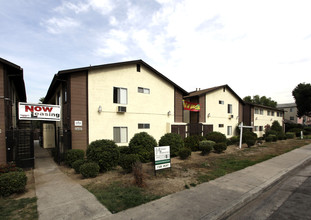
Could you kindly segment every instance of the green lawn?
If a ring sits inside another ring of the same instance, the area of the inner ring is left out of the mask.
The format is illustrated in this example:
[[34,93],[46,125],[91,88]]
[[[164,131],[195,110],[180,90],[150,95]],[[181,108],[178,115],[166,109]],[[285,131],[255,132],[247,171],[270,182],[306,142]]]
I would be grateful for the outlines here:
[[20,219],[27,220],[34,220],[38,219],[37,206],[36,202],[38,198],[35,197],[31,198],[25,198],[16,200],[7,198],[0,198],[0,220],[22,220]]

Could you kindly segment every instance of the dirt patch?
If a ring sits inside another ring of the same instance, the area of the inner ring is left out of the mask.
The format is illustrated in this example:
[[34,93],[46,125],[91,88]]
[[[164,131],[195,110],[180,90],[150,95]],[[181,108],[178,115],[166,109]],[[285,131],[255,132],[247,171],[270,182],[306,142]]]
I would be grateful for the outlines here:
[[[155,176],[154,167],[152,163],[147,163],[143,164],[143,169],[144,179],[146,184],[145,189],[149,193],[162,196],[184,190],[188,185],[195,186],[198,182],[198,176],[208,172],[211,170],[210,163],[214,160],[220,157],[224,157],[224,158],[232,156],[237,157],[240,159],[257,160],[264,157],[275,156],[289,151],[297,147],[311,143],[311,140],[284,140],[271,143],[265,143],[248,148],[244,144],[240,150],[237,145],[228,146],[227,150],[222,154],[210,153],[209,155],[203,156],[198,152],[192,152],[191,157],[185,160],[182,160],[176,157],[171,159],[171,167],[172,168],[158,171]],[[108,172],[99,174],[96,178],[88,179],[84,179],[81,174],[76,174],[74,170],[66,166],[60,166],[61,171],[67,174],[69,177],[83,186],[90,184],[100,184],[105,186],[114,182],[121,182],[126,185],[132,185],[134,181],[133,173],[125,174],[120,166]]]

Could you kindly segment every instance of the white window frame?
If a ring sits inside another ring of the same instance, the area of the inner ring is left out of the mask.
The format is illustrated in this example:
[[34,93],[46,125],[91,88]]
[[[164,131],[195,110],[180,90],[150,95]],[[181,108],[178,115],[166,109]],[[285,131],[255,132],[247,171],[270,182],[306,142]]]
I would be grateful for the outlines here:
[[228,107],[227,112],[228,110],[228,114],[232,114],[233,112],[233,105],[232,104],[228,104],[227,109]]
[[138,123],[138,129],[150,129],[150,123]]
[[113,140],[117,143],[127,143],[128,141],[128,128],[126,127],[113,127]]
[[146,94],[150,94],[150,89],[149,88],[139,87],[138,88],[138,92],[141,93]]
[[232,130],[232,126],[227,126],[227,134],[228,136],[232,135],[233,131]]
[[[120,104],[127,104],[128,99],[127,96],[128,96],[127,93],[127,88],[115,87],[113,87],[113,103]],[[116,93],[118,94],[115,94]]]

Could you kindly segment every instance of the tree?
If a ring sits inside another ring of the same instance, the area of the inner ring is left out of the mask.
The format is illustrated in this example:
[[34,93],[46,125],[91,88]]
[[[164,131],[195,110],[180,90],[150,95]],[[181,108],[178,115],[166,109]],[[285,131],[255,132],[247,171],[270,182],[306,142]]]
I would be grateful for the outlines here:
[[292,95],[294,96],[297,107],[298,113],[297,111],[297,116],[299,117],[306,116],[311,117],[311,85],[309,82],[308,84],[304,83],[301,83],[296,86],[296,88],[292,91]]
[[44,101],[45,97],[41,97],[39,100],[39,104],[42,104]]
[[244,101],[249,103],[261,105],[272,107],[276,108],[277,104],[278,103],[270,98],[270,97],[268,98],[265,96],[260,97],[259,95],[255,95],[255,97],[254,95],[252,99],[251,96],[247,96],[243,98]]

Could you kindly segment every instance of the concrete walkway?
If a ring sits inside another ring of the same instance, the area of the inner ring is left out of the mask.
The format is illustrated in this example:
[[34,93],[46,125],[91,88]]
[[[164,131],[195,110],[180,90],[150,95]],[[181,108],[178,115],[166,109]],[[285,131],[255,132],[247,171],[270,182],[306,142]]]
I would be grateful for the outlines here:
[[94,196],[81,186],[71,180],[68,176],[61,172],[46,150],[40,147],[36,141],[35,144],[35,167],[34,171],[36,194],[38,199],[37,202],[38,211],[40,220],[75,219],[73,220],[82,219],[103,219],[111,214],[105,207],[100,204]]
[[274,184],[290,172],[294,172],[298,168],[311,161],[311,144],[247,168],[224,176],[217,179],[177,193],[167,196],[155,201],[133,208],[112,215],[109,211],[97,202],[95,197],[79,185],[73,182],[57,168],[57,166],[48,155],[45,150],[37,147],[35,152],[36,160],[35,178],[38,209],[40,219],[96,219],[121,220],[125,219],[140,220],[159,219],[164,220],[177,219],[181,220],[186,219],[219,219],[224,217],[253,199],[266,189]]

